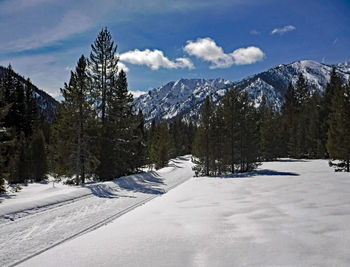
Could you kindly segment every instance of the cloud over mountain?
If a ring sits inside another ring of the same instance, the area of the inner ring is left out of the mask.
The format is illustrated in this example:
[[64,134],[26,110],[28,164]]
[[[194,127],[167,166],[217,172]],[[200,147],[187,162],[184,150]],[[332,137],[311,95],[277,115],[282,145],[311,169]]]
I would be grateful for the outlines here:
[[227,68],[233,65],[241,65],[252,64],[262,60],[265,54],[260,48],[254,46],[250,46],[245,48],[240,48],[235,50],[231,53],[225,53],[222,47],[218,46],[213,39],[208,37],[206,38],[199,38],[195,41],[189,40],[183,50],[189,54],[189,55],[194,56],[202,60],[212,63],[210,67],[211,69],[220,68]]
[[176,58],[175,60],[171,60],[164,55],[163,51],[156,49],[152,50],[146,49],[142,51],[137,49],[126,52],[119,55],[120,61],[129,63],[137,65],[145,65],[149,67],[153,70],[157,70],[162,67],[167,69],[186,68],[192,69],[194,66],[190,59],[186,58]]

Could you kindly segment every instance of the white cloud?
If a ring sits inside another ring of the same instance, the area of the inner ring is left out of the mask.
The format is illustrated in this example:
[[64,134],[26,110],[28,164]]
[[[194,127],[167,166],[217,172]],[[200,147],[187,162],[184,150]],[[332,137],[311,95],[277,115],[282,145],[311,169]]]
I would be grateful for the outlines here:
[[263,59],[264,55],[263,51],[260,48],[252,46],[245,48],[240,48],[236,50],[231,53],[224,53],[223,49],[215,43],[215,41],[208,37],[206,38],[199,38],[195,41],[189,40],[184,48],[184,51],[191,55],[201,59],[212,63],[211,68],[227,68],[233,65],[237,65],[252,64],[259,61]]
[[296,30],[296,27],[292,25],[288,25],[280,28],[277,28],[273,29],[271,33],[272,35],[277,34],[283,35],[284,34],[291,31]]
[[148,92],[138,90],[132,91],[134,90],[130,90],[130,93],[133,95],[134,99],[138,98],[138,97],[147,93]]
[[119,55],[120,61],[138,65],[145,65],[149,67],[153,70],[157,70],[162,67],[168,69],[183,68],[187,68],[191,69],[194,68],[193,64],[190,59],[186,58],[178,58],[174,61],[170,60],[164,55],[163,51],[155,49],[154,50],[146,49],[142,51],[135,49],[136,50],[126,52]]
[[230,54],[234,60],[234,64],[239,65],[243,65],[252,64],[259,61],[263,59],[264,55],[264,54],[260,48],[252,46],[245,48],[240,48],[236,50],[232,53]]
[[118,72],[120,72],[123,68],[124,72],[129,72],[129,68],[122,62],[120,61],[119,60],[117,64],[118,68]]

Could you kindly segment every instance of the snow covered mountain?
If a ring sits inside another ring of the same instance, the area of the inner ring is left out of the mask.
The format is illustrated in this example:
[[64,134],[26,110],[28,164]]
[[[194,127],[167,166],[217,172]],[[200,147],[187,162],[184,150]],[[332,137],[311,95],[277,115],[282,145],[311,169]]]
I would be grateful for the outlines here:
[[300,73],[302,73],[310,86],[310,90],[317,90],[322,93],[329,79],[333,67],[335,67],[342,78],[344,82],[350,78],[350,62],[341,63],[333,65],[328,65],[309,60],[303,60],[284,65],[279,65],[264,72],[250,76],[237,82],[233,82],[222,79],[207,80],[203,79],[181,79],[152,90],[136,99],[135,100],[135,107],[142,110],[147,123],[152,119],[161,120],[170,120],[182,115],[187,120],[191,118],[195,120],[198,118],[201,108],[207,95],[209,95],[214,103],[220,100],[226,94],[233,83],[238,89],[247,91],[257,107],[260,103],[263,96],[265,96],[268,102],[275,104],[278,108],[283,104],[284,98],[284,94],[290,82],[295,84]]
[[[44,114],[48,122],[53,122],[56,116],[57,107],[58,103],[55,99],[42,90],[41,90],[34,85],[33,85],[35,93],[35,97],[42,114]],[[1,80],[5,77],[7,70],[7,68],[0,66],[0,80]],[[23,84],[25,83],[25,79],[21,76],[16,73],[15,72],[16,79],[19,79]]]
[[203,103],[207,95],[210,95],[214,102],[219,100],[228,90],[232,84],[230,81],[222,79],[214,79],[210,80],[200,79],[179,79],[181,80],[169,82],[165,85],[153,90],[135,99],[135,109],[142,109],[146,122],[153,119],[160,120],[164,119],[169,120],[180,116],[196,118]]

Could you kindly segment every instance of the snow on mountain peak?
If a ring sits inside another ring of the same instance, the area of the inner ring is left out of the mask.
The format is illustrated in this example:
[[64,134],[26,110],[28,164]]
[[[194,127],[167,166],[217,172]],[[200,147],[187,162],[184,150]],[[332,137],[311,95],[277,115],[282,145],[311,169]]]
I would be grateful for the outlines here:
[[[146,122],[150,122],[153,119],[159,120],[163,119],[170,120],[182,115],[185,120],[193,119],[195,120],[199,118],[201,108],[207,95],[209,95],[214,103],[218,102],[228,91],[233,82],[220,78],[217,79],[182,79],[168,83],[163,86],[152,90],[136,99],[134,103],[136,109],[142,109]],[[236,88],[247,91],[254,103],[256,107],[260,105],[262,98],[265,97],[268,103],[273,104],[279,109],[284,101],[284,94],[290,82],[295,85],[299,75],[303,74],[312,91],[317,89],[321,94],[329,81],[331,72],[334,66],[344,81],[350,78],[350,62],[341,63],[334,65],[327,65],[311,60],[302,60],[287,64],[281,64],[264,72],[253,75],[234,83]]]

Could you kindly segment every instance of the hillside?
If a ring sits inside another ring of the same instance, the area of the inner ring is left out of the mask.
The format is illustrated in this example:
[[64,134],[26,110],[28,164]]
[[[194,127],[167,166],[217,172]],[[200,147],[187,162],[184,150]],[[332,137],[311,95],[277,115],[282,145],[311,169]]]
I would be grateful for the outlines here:
[[[54,118],[55,119],[57,107],[58,102],[52,97],[44,91],[39,89],[37,86],[33,85],[35,93],[35,97],[39,106],[41,110],[41,113],[44,114],[48,121],[49,122],[53,122]],[[0,66],[0,80],[1,80],[5,77],[7,70],[7,68]],[[24,85],[25,81],[25,78],[16,73],[15,74],[16,78],[20,80]]]

